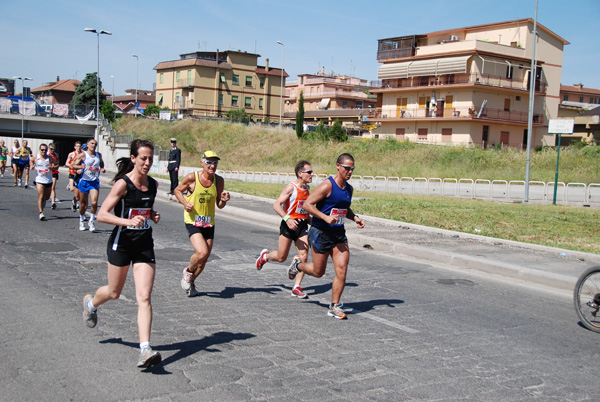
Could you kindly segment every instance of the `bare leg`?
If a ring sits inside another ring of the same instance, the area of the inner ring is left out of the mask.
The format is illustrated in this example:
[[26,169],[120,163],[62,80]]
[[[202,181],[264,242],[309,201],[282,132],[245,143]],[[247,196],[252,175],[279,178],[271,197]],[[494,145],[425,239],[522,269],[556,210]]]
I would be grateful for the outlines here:
[[188,269],[192,274],[191,282],[193,282],[198,275],[202,272],[211,253],[213,244],[213,239],[209,239],[205,240],[201,233],[196,233],[190,237],[190,240],[195,252],[190,259],[190,265]]
[[140,343],[149,342],[150,338],[152,321],[152,315],[151,296],[155,274],[155,264],[137,263],[133,265],[133,273],[136,291],[136,298],[138,306],[138,313],[137,317],[138,321],[138,325],[139,339]]

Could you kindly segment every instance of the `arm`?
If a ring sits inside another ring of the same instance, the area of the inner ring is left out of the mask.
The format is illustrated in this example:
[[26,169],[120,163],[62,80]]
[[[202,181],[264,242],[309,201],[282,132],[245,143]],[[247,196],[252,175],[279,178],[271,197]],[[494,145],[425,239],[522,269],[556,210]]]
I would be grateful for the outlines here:
[[194,182],[195,184],[195,173],[191,173],[186,175],[182,182],[180,182],[178,186],[174,189],[174,194],[178,200],[184,207],[185,210],[189,212],[193,209],[193,204],[186,201],[183,192],[187,191]]
[[329,196],[331,194],[332,186],[330,180],[325,180],[318,186],[314,192],[309,195],[303,206],[306,211],[313,216],[317,217],[321,219],[331,225],[337,222],[338,217],[334,215],[326,215],[317,209],[315,204]]
[[221,176],[215,175],[216,182],[217,192],[216,206],[220,209],[224,208],[226,204],[226,202],[230,200],[230,195],[228,191],[224,191],[224,180]]
[[101,172],[103,173],[107,172],[106,171],[104,167],[104,162],[102,156],[102,154],[98,152],[100,162],[99,165],[101,169]]
[[126,184],[124,180],[117,180],[105,200],[103,201],[97,217],[98,222],[106,223],[117,226],[134,226],[141,227],[146,219],[139,215],[135,216],[131,219],[125,218],[121,218],[111,213],[111,212],[123,196],[126,194],[127,190]]
[[31,157],[29,162],[30,166],[30,170],[33,171],[35,169],[36,159],[38,157],[34,156],[32,157]]
[[292,195],[293,189],[293,184],[288,184],[282,191],[281,193],[274,203],[273,208],[278,215],[285,221],[288,227],[292,230],[297,230],[298,224],[296,220],[291,218],[287,215],[285,210],[283,209],[282,204],[286,203]]
[[181,151],[178,147],[176,150],[176,156],[175,171],[178,171],[181,161]]
[[85,157],[85,153],[83,153],[75,157],[75,158],[71,164],[71,166],[70,166],[72,170],[84,169],[85,165],[84,166],[82,162],[83,162]]
[[[156,212],[153,208],[151,212],[151,217],[152,221],[156,224],[158,224],[160,220],[160,215],[157,210]],[[154,180],[156,185],[157,192],[158,192],[159,182],[149,177],[148,179],[150,180]]]
[[352,219],[357,225],[358,228],[364,228],[365,226],[365,224],[363,220],[357,215],[353,212],[351,208],[348,208],[347,215],[345,216],[349,219]]

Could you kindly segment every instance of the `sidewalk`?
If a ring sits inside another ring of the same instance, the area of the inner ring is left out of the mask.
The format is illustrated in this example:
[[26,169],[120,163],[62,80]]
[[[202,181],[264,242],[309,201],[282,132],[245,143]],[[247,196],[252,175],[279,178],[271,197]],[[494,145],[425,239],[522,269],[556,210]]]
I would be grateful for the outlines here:
[[[427,263],[446,265],[452,268],[501,276],[505,279],[546,286],[564,291],[572,291],[576,281],[583,271],[592,266],[600,264],[600,255],[493,238],[400,222],[359,214],[366,224],[365,229],[359,229],[353,224],[345,224],[351,247],[361,247],[377,253],[383,253]],[[216,212],[228,216],[233,216],[275,227],[279,226],[280,218],[272,209],[273,200],[265,198],[236,193],[232,193],[232,197],[225,208]],[[157,179],[160,183],[159,198],[167,200],[166,190],[169,186],[169,180]],[[110,175],[106,174],[103,179],[107,182]],[[177,203],[175,196],[170,199]]]

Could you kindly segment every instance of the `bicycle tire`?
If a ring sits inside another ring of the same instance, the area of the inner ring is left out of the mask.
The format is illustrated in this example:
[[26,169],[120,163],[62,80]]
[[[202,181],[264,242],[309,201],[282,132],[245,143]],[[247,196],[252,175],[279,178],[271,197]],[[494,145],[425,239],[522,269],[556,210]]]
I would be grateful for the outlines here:
[[574,291],[574,306],[581,323],[589,330],[600,333],[600,313],[599,309],[600,305],[600,266],[594,266],[585,271],[578,279]]

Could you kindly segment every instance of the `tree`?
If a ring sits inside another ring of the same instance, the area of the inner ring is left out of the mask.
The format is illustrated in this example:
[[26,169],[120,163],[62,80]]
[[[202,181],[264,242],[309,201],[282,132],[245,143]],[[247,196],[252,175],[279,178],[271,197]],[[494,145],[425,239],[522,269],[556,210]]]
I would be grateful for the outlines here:
[[296,133],[298,138],[302,138],[302,136],[304,132],[304,106],[303,91],[302,93],[301,91],[298,105],[298,110],[296,114],[295,120],[296,124]]
[[116,107],[115,106],[112,102],[108,100],[104,100],[104,101],[101,106],[100,112],[103,114],[104,118],[111,122],[114,122],[115,118],[115,111]]
[[[82,83],[77,86],[76,90],[71,102],[71,106],[80,105],[96,105],[96,89],[97,85],[96,76],[96,72],[92,73],[87,73]],[[99,85],[100,89],[99,96],[100,105],[102,105],[102,102],[106,99],[106,95],[101,91],[102,85],[101,81],[99,81]]]
[[153,115],[159,118],[160,110],[164,110],[168,109],[166,107],[162,108],[158,105],[154,104],[150,104],[145,107],[143,115],[147,116],[151,116]]
[[323,140],[328,140],[329,138],[329,131],[326,126],[325,126],[323,121],[320,121],[316,128],[315,133],[316,137]]
[[329,137],[333,140],[341,142],[345,142],[348,141],[348,136],[342,126],[341,122],[337,119],[336,120],[332,127],[329,131]]
[[252,119],[253,115],[251,114],[247,114],[245,110],[243,109],[233,109],[229,111],[228,111],[226,115],[227,119],[235,121],[248,122]]

